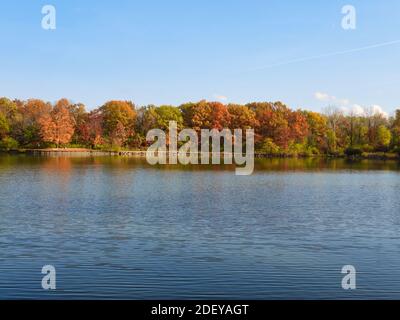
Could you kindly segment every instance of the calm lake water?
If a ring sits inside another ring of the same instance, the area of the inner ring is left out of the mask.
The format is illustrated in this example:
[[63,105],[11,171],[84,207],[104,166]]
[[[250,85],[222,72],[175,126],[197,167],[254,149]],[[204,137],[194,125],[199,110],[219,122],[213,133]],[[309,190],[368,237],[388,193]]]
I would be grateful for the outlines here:
[[[60,298],[185,299],[267,299],[400,298],[400,165],[395,162],[349,162],[345,160],[259,160],[253,175],[246,177],[235,176],[233,167],[213,166],[173,166],[151,167],[144,160],[118,157],[37,157],[0,155],[0,299]],[[41,270],[44,265],[53,265],[57,271],[57,289],[51,292],[41,289]],[[347,292],[341,288],[342,267],[349,264],[357,268],[357,290]]]

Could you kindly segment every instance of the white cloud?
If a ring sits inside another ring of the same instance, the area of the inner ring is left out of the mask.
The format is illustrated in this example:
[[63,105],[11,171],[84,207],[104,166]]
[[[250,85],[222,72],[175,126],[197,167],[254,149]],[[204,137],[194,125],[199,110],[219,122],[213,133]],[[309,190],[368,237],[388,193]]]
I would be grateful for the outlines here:
[[343,106],[339,106],[338,109],[342,112],[340,113],[347,114],[349,113],[349,109],[347,107]]
[[382,107],[378,105],[374,105],[370,107],[364,107],[358,104],[353,104],[350,108],[346,107],[340,107],[340,108],[343,112],[345,114],[349,115],[350,113],[356,116],[367,116],[380,115],[384,117],[385,118],[389,118],[389,114],[385,111],[384,111]]
[[339,99],[335,96],[330,95],[326,93],[320,92],[315,92],[314,95],[315,99],[325,102],[329,102],[337,104],[340,106],[346,106],[350,104],[350,103],[349,99],[343,98],[345,99]]
[[363,107],[361,105],[357,104],[353,104],[351,110],[352,113],[357,116],[361,116],[365,115],[365,111]]
[[334,97],[332,97],[329,95],[325,93],[319,92],[315,92],[314,96],[317,100],[321,101],[325,101],[325,102],[329,101]]
[[381,115],[388,119],[389,115],[380,105],[373,105],[370,107],[364,107],[359,104],[353,103],[347,98],[339,99],[334,96],[330,95],[326,93],[318,92],[314,92],[314,96],[317,100],[330,103],[337,106],[344,114],[348,114],[352,113],[357,116],[374,115]]
[[220,101],[227,101],[228,99],[226,96],[218,94],[214,94],[213,97],[216,99]]
[[372,111],[374,115],[377,114],[379,114],[386,118],[390,117],[388,113],[384,111],[382,107],[378,105],[373,105],[372,107]]

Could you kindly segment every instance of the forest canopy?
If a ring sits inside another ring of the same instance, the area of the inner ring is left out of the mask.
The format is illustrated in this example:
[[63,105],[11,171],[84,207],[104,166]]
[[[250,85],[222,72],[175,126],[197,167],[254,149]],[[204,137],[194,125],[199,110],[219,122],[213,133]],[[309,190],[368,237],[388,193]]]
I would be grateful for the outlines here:
[[61,99],[53,104],[37,99],[30,99],[25,101],[0,98],[0,149],[63,147],[81,147],[97,149],[142,149],[147,147],[146,133],[153,128],[168,129],[169,121],[176,121],[178,129],[192,128],[199,132],[202,129],[246,129],[253,128],[255,132],[256,151],[268,154],[296,154],[313,155],[324,154],[337,155],[341,154],[356,155],[365,152],[400,152],[400,110],[397,110],[394,116],[389,118],[377,112],[366,112],[362,114],[346,114],[338,108],[331,106],[326,108],[323,113],[301,110],[293,110],[281,102],[255,102],[242,105],[203,101],[186,103],[179,106],[164,105],[160,106],[151,105],[140,107],[129,101],[110,101],[91,111],[87,111],[84,105],[80,103],[75,104],[66,99]]

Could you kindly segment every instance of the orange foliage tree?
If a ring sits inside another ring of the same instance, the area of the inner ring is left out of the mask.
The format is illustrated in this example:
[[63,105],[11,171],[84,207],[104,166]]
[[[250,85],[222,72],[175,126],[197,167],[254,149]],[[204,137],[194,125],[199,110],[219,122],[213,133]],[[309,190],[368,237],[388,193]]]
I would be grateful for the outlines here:
[[120,146],[124,145],[127,141],[128,137],[133,136],[135,129],[135,124],[137,116],[134,104],[128,101],[109,101],[100,108],[103,119],[102,127],[103,126],[104,133],[109,139],[112,145]]
[[60,100],[49,114],[45,114],[39,119],[39,123],[41,128],[41,133],[43,141],[55,143],[57,145],[57,149],[61,144],[66,144],[70,142],[72,137],[74,133],[74,122],[72,117],[64,100]]
[[224,128],[228,128],[230,125],[231,116],[227,108],[224,104],[217,102],[208,102],[203,100],[197,103],[193,103],[182,105],[180,108],[183,115],[184,123],[188,125],[197,131],[201,129],[216,129],[220,130]]

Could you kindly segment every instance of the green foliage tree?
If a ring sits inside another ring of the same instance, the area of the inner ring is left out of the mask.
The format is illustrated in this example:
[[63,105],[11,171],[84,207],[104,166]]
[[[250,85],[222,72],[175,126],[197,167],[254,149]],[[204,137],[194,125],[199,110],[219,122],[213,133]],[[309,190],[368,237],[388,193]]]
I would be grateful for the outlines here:
[[153,110],[155,114],[155,119],[157,127],[163,130],[168,130],[170,121],[174,121],[177,123],[178,129],[182,129],[183,127],[183,117],[179,109],[175,107],[171,106],[164,105],[154,109]]
[[393,144],[394,148],[395,148],[400,151],[400,110],[396,110],[395,116],[393,120],[392,127],[392,134]]
[[14,118],[17,112],[17,107],[15,103],[9,99],[4,97],[3,97],[1,98],[0,99],[0,113],[1,113],[9,120]]
[[10,127],[8,121],[5,116],[1,113],[0,114],[0,139],[2,139],[6,137],[10,130]]
[[0,140],[0,150],[7,150],[5,151],[13,150],[17,150],[19,146],[19,145],[18,141],[17,141],[11,137],[6,137]]
[[262,143],[260,150],[262,153],[270,155],[276,155],[280,153],[281,151],[278,145],[275,144],[271,138],[266,138]]
[[382,125],[381,124],[378,128],[377,133],[377,148],[383,151],[387,151],[388,148],[391,142],[392,136],[391,132],[390,131],[386,126]]

